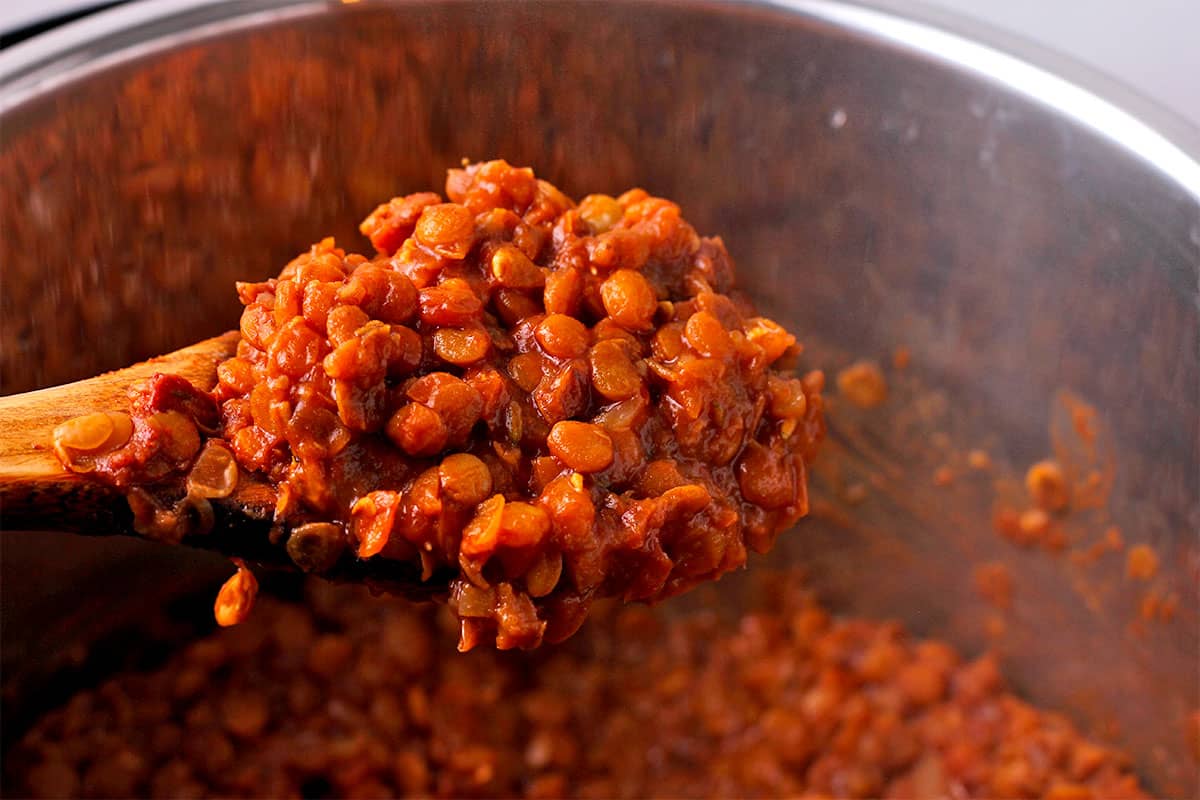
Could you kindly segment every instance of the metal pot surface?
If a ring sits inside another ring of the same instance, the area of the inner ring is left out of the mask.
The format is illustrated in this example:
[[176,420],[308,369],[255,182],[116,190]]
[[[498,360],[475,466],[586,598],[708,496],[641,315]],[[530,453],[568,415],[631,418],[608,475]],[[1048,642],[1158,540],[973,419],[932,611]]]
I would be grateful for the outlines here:
[[[805,363],[834,372],[862,356],[888,364],[890,401],[868,413],[834,401],[831,440],[815,477],[816,513],[784,538],[769,562],[803,564],[823,597],[838,612],[900,619],[920,634],[944,637],[968,652],[995,647],[1015,688],[1131,751],[1147,784],[1162,794],[1194,796],[1200,788],[1185,736],[1186,719],[1200,707],[1200,597],[1200,165],[1187,153],[1196,135],[1163,116],[1161,125],[1182,147],[1076,84],[946,30],[854,4],[805,0],[784,5],[644,2],[527,4],[391,2],[341,3],[270,1],[120,7],[0,54],[0,264],[0,384],[6,394],[93,375],[236,326],[235,279],[263,279],[322,235],[361,248],[356,222],[386,197],[442,185],[445,169],[466,157],[523,163],[575,195],[638,186],[678,200],[699,231],[723,235],[740,268],[743,287],[806,342]],[[218,561],[137,542],[111,542],[3,534],[3,659],[6,719],[18,720],[35,708],[51,674],[164,598],[184,596],[224,570]],[[1064,519],[1065,552],[1015,546],[993,528],[1028,465],[1052,453],[1098,482],[1093,505]],[[1157,551],[1162,566],[1150,582],[1127,579],[1124,557],[1080,557],[1112,527]],[[975,592],[973,566],[1002,561],[1014,577],[1013,607],[1001,616]],[[719,583],[721,606],[736,613],[746,581]],[[973,473],[964,454],[979,447],[990,453],[992,472]],[[907,369],[890,367],[897,347],[912,353]],[[1175,611],[1145,615],[1149,595]]]

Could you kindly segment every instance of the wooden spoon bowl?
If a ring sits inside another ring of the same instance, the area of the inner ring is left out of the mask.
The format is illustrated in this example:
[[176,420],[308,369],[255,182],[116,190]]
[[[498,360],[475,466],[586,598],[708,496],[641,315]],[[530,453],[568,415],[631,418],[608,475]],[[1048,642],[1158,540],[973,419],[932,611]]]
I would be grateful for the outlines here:
[[[128,501],[120,490],[65,468],[53,449],[53,434],[57,426],[72,418],[101,411],[124,411],[128,406],[128,387],[159,373],[178,375],[206,392],[217,383],[217,365],[234,354],[239,333],[230,332],[120,370],[60,386],[0,398],[0,530],[61,531],[93,536],[138,535]],[[276,490],[259,478],[244,473],[231,496],[212,500],[213,524],[207,531],[184,534],[181,545],[214,551],[270,568],[297,569],[282,545],[289,530],[273,522]],[[446,592],[446,582],[437,576],[422,582],[419,569],[408,563],[382,559],[360,560],[347,553],[323,576],[333,580],[362,582],[416,599],[429,599]]]

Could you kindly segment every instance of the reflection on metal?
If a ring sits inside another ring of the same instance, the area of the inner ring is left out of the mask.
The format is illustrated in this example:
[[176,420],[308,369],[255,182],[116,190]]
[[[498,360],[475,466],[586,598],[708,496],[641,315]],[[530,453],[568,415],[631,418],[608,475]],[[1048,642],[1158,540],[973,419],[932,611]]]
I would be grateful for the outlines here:
[[[892,11],[833,0],[765,0],[768,4],[791,10],[937,58],[983,76],[1057,110],[1130,150],[1170,177],[1200,201],[1200,132],[1180,121],[1172,122],[1185,139],[1182,147],[1153,126],[1168,114],[1160,108],[1144,110],[1148,124],[1102,96],[1104,87],[1084,88],[1085,80],[1074,82],[1021,58],[949,30],[921,22]],[[0,113],[34,95],[117,62],[169,48],[173,44],[283,19],[320,13],[325,3],[308,0],[232,0],[162,0],[157,3],[122,6],[102,12],[30,40],[0,54]],[[131,30],[148,27],[155,36],[130,34]],[[361,0],[340,0],[343,5],[357,5]]]
[[120,63],[221,34],[263,26],[270,23],[327,11],[329,5],[321,0],[159,0],[153,3],[121,5],[83,18],[30,39],[0,52],[0,114],[44,93]]
[[830,0],[783,0],[779,5],[847,28],[883,39],[932,56],[993,80],[1019,93],[1055,109],[1128,149],[1177,182],[1200,202],[1200,154],[1187,152],[1146,123],[1091,91],[1017,57],[956,34],[887,12]]

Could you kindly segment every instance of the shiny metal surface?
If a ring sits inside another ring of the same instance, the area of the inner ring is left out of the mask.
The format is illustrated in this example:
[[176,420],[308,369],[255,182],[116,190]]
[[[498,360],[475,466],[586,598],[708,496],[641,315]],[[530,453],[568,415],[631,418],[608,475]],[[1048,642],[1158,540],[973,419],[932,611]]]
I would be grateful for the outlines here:
[[[437,185],[459,158],[506,157],[579,194],[638,186],[679,199],[699,231],[722,233],[752,294],[806,340],[806,364],[834,370],[863,355],[886,362],[900,344],[913,352],[912,368],[894,373],[890,402],[872,415],[835,405],[835,427],[818,480],[819,511],[788,537],[773,561],[802,563],[836,610],[902,619],[922,634],[945,636],[968,651],[996,647],[1017,689],[1131,750],[1145,779],[1162,794],[1193,796],[1200,787],[1184,736],[1185,717],[1200,706],[1197,587],[1200,583],[1200,195],[1189,131],[1171,125],[1166,137],[1092,94],[1025,65],[1025,84],[986,70],[1022,63],[942,33],[888,14],[830,2],[728,6],[713,4],[231,3],[94,21],[39,48],[0,55],[1,293],[0,386],[5,393],[94,374],[226,329],[237,322],[232,280],[266,276],[322,234],[358,245],[355,222],[384,197]],[[179,572],[185,555],[150,547],[54,547],[4,534],[3,652],[7,689],[28,678],[105,620],[103,603],[83,610],[61,583],[122,590],[123,581]],[[1117,524],[1128,542],[1152,543],[1163,562],[1150,584],[1127,581],[1118,555],[1087,565],[1004,541],[992,529],[992,513],[1011,476],[1063,444],[1063,391],[1091,404],[1113,483],[1104,503],[1063,523],[1084,544]],[[994,614],[972,588],[972,566],[1001,560],[1014,571],[1015,596],[1000,637],[985,633]],[[997,478],[963,475],[950,487],[935,486],[930,475],[974,446],[990,450]],[[1137,611],[1150,590],[1177,599],[1174,620],[1139,620]],[[841,491],[849,481],[869,486],[866,502],[848,507]],[[736,609],[746,580],[723,581],[722,596]]]

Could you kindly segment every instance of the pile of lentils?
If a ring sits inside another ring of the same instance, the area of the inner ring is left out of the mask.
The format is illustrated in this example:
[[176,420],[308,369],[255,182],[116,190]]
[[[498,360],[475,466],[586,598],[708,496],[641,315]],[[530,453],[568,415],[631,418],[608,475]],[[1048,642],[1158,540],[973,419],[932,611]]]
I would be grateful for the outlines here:
[[461,620],[461,649],[485,639],[504,649],[562,640],[578,629],[595,597],[658,601],[745,564],[748,551],[761,552],[807,511],[806,466],[823,434],[821,372],[795,377],[786,370],[800,350],[794,337],[734,292],[734,266],[720,238],[700,238],[673,203],[636,188],[619,196],[591,195],[576,203],[528,170],[494,160],[449,171],[444,199],[433,192],[398,197],[376,209],[360,226],[377,251],[373,257],[346,253],[327,238],[291,262],[276,279],[237,285],[243,311],[237,354],[219,367],[220,437],[242,469],[265,477],[279,490],[276,518],[290,525],[289,552],[304,569],[320,573],[349,551],[359,559],[395,559],[419,564],[424,579],[447,581],[449,604]]
[[785,581],[762,593],[773,601],[733,622],[705,613],[672,619],[660,609],[599,604],[587,628],[567,643],[530,652],[455,651],[459,622],[442,607],[368,596],[365,589],[313,581],[303,605],[265,598],[251,620],[185,646],[154,672],[119,674],[44,716],[7,755],[6,796],[60,797],[387,797],[672,798],[709,797],[1041,798],[1063,800],[1145,797],[1125,755],[1083,737],[1064,717],[1032,707],[1006,691],[994,656],[965,660],[943,641],[914,639],[895,623],[833,618],[794,582]]

